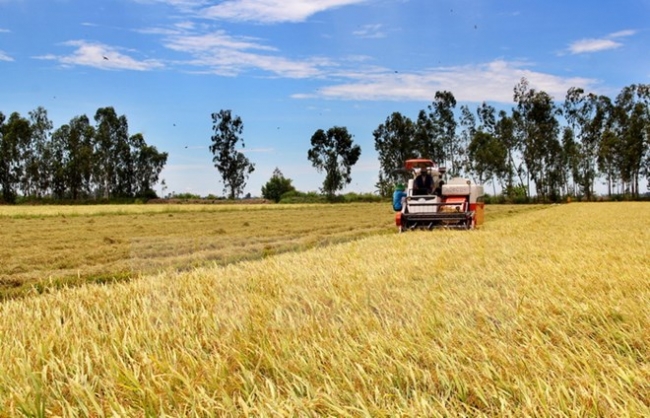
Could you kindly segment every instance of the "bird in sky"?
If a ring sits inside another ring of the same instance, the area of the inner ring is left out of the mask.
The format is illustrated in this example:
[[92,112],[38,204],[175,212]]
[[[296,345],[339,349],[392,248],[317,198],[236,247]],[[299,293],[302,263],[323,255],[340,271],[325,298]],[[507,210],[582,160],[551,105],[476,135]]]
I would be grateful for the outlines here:
[[104,60],[109,60],[108,57],[104,56],[103,57]]

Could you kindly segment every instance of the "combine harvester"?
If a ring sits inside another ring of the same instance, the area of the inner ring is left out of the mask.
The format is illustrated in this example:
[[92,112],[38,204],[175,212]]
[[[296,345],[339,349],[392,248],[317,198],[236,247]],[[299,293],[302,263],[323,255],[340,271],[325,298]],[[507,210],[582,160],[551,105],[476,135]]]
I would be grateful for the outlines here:
[[[451,178],[447,184],[442,180],[447,169],[437,166],[432,160],[424,159],[406,160],[405,167],[407,173],[412,174],[405,191],[399,189],[395,192],[393,206],[396,213],[395,221],[400,232],[418,229],[424,229],[431,230],[435,228],[464,229],[472,229],[482,225],[484,218],[483,186],[475,184],[468,179],[457,177]],[[429,187],[422,188],[423,181],[428,175],[428,181],[424,181]],[[423,180],[417,177],[423,175]]]

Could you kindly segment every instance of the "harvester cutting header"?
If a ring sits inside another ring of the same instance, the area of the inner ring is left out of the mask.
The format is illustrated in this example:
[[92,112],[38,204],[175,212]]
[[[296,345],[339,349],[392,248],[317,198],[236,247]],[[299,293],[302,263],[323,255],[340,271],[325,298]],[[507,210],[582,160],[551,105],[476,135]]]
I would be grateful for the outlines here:
[[413,177],[408,180],[407,186],[398,185],[393,198],[393,207],[396,212],[395,220],[400,232],[416,229],[452,228],[459,229],[472,229],[482,224],[484,217],[483,186],[475,184],[469,179],[458,177],[451,178],[448,183],[444,183],[445,168],[437,166],[432,160],[424,159],[413,159],[405,161],[405,170]]

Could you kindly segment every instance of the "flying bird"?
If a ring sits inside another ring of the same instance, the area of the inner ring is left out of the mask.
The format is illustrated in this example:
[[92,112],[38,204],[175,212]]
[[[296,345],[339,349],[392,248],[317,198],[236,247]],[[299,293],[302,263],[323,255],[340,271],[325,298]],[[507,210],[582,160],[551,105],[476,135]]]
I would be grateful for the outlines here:
[[109,60],[108,57],[104,56],[103,57],[104,60]]

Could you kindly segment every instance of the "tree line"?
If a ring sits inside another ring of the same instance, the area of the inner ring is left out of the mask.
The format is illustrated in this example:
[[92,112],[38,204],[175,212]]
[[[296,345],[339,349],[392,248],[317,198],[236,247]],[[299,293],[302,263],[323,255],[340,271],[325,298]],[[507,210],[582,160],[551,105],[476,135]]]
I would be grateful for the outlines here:
[[[419,112],[415,121],[397,111],[392,114],[372,132],[380,166],[379,178],[376,187],[381,196],[390,196],[396,183],[405,181],[408,175],[402,169],[406,160],[414,158],[428,158],[447,168],[451,176],[468,176],[480,183],[490,183],[507,197],[529,199],[533,194],[541,201],[557,201],[566,195],[593,199],[596,180],[601,179],[606,182],[608,194],[623,193],[638,197],[640,193],[640,180],[644,177],[650,181],[650,84],[633,84],[624,88],[614,99],[573,87],[568,90],[563,103],[556,103],[548,93],[531,88],[527,79],[523,78],[513,88],[514,107],[509,111],[499,110],[484,101],[473,112],[466,104],[457,109],[457,101],[451,91],[437,91],[431,105]],[[345,127],[335,126],[326,131],[319,129],[313,135],[307,157],[314,167],[325,175],[321,192],[330,197],[351,182],[351,168],[358,160],[361,150]],[[234,146],[244,126],[237,116],[235,126],[228,122],[231,112],[222,110],[219,114],[213,114],[215,135],[212,139],[214,144],[223,144],[224,135],[229,138],[229,147],[226,153],[215,154],[215,162],[221,157],[218,168],[225,167],[223,156],[229,161],[226,178],[234,178],[236,189],[230,187],[232,197],[242,190],[255,165],[236,153]],[[290,179],[286,179],[277,168],[268,183],[262,188],[263,196],[278,201],[282,191],[294,191]],[[213,153],[220,148],[215,145]]]
[[112,199],[118,198],[155,197],[153,189],[167,160],[168,153],[158,151],[156,147],[147,144],[141,133],[129,135],[127,116],[118,116],[112,107],[99,108],[94,115],[94,126],[86,115],[77,116],[55,130],[44,108],[39,106],[25,117],[14,111],[8,118],[0,111],[0,178],[1,200],[13,204],[18,196],[37,199],[48,198],[59,200]]
[[541,200],[557,201],[561,196],[583,196],[588,199],[593,198],[595,182],[600,178],[606,182],[609,196],[615,191],[638,197],[640,192],[640,178],[650,179],[650,85],[631,85],[622,89],[615,99],[586,92],[580,88],[569,88],[563,103],[556,103],[548,93],[532,89],[526,79],[522,79],[513,89],[514,107],[508,112],[504,110],[497,112],[494,107],[484,102],[473,113],[467,105],[460,106],[459,117],[455,115],[456,101],[452,93],[447,91],[437,92],[431,105],[420,111],[415,122],[395,111],[373,133],[381,167],[377,187],[387,195],[393,183],[401,180],[399,169],[406,159],[419,157],[432,159],[438,163],[446,165],[450,174],[471,176],[479,182],[498,184],[505,195],[522,194],[528,198],[533,191]]
[[[627,193],[638,198],[643,177],[650,180],[650,84],[633,84],[624,88],[614,99],[573,87],[568,90],[563,103],[556,103],[547,92],[534,90],[523,77],[513,89],[514,107],[506,112],[484,102],[473,111],[466,104],[459,107],[452,91],[438,91],[428,108],[419,111],[416,120],[395,111],[372,132],[380,166],[377,188],[381,196],[390,196],[396,182],[406,181],[402,167],[408,158],[427,158],[447,167],[448,174],[470,176],[478,182],[499,186],[505,196],[529,198],[533,194],[544,200],[558,201],[562,196],[581,196],[592,199],[597,179],[604,179],[609,193]],[[44,108],[40,107],[25,117],[14,111],[7,119],[0,111],[0,186],[2,202],[12,203],[18,196],[74,200],[155,197],[153,189],[169,155],[147,144],[142,134],[129,135],[127,117],[118,115],[112,107],[101,108],[94,114],[94,126],[86,115],[78,116],[55,130]],[[225,191],[232,200],[240,196],[255,166],[237,146],[244,148],[242,119],[227,110],[212,114],[213,134],[209,148],[213,155],[213,161],[223,180]],[[307,157],[317,171],[326,173],[321,192],[330,198],[351,182],[351,170],[362,153],[345,127],[334,126],[327,130],[319,129],[312,135]],[[283,190],[294,188],[277,169],[262,191],[273,190],[273,199],[277,200]]]

